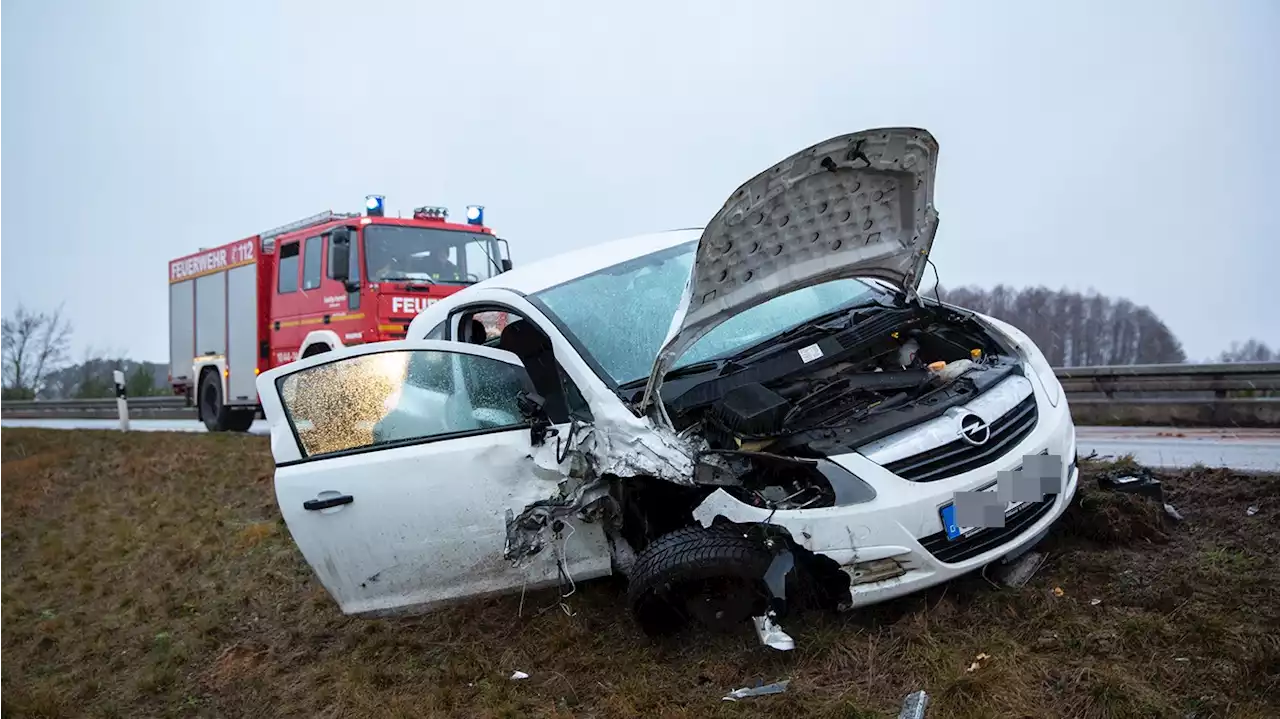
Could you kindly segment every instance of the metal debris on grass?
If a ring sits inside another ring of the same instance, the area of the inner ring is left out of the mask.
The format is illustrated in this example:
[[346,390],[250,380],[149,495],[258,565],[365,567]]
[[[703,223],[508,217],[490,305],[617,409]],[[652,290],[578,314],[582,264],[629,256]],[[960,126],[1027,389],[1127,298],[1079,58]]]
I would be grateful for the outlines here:
[[783,693],[787,691],[790,679],[786,679],[775,683],[765,685],[759,684],[753,687],[744,687],[730,692],[722,698],[723,701],[737,701],[743,698]]
[[1260,511],[1260,507],[1256,505],[1252,505],[1247,508],[1246,513],[1247,516],[1254,516]]
[[906,696],[901,710],[898,719],[924,719],[929,700],[927,693],[923,690],[919,690]]

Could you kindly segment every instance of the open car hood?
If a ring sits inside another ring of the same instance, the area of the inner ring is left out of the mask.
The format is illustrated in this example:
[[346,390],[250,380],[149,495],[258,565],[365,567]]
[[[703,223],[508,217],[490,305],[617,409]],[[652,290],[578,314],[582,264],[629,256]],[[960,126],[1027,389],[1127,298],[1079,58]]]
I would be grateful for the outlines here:
[[877,278],[905,290],[909,298],[914,297],[931,249],[939,220],[932,201],[938,145],[929,131],[915,128],[879,128],[838,136],[801,150],[755,176],[735,190],[701,235],[689,281],[666,338],[655,361],[640,409],[654,405],[664,374],[694,342],[731,317],[771,299],[809,286],[850,277]]

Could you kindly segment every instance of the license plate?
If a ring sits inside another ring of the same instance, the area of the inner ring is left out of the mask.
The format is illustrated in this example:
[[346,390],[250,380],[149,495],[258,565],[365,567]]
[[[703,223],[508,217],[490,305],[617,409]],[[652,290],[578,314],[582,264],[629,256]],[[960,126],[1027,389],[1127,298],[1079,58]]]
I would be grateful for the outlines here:
[[[954,541],[981,529],[983,527],[961,527],[956,524],[955,517],[955,508],[953,503],[949,503],[940,508],[940,514],[943,525],[949,540]],[[1006,505],[1005,512],[1006,517],[1015,510],[1023,506],[1026,502],[1011,502]],[[995,491],[996,487],[990,489],[984,491]]]
[[[948,540],[955,541],[987,527],[959,526],[956,520],[956,509],[953,501],[942,506],[939,510],[941,520]],[[1015,500],[1007,503],[1004,509],[1005,518],[1029,502]],[[996,492],[999,488],[999,482],[981,491],[988,492]],[[1014,474],[1023,472],[1023,466],[1013,469]],[[1040,453],[1042,455],[1048,455],[1047,450]],[[1025,460],[1030,460],[1033,456],[1028,456]]]

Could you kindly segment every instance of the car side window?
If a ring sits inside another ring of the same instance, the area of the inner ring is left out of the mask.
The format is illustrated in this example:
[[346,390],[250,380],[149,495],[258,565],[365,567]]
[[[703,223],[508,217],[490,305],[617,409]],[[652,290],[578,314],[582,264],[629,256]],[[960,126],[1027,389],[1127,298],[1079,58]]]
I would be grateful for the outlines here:
[[520,393],[530,388],[523,368],[485,357],[434,350],[398,350],[347,357],[286,375],[276,382],[287,419],[298,437],[303,457],[311,458],[390,445],[417,443],[528,426],[517,405]]
[[295,292],[298,288],[299,243],[297,241],[281,245],[279,249],[278,272],[278,294]]
[[[506,334],[507,328],[519,324],[536,327],[534,323],[520,315],[505,308],[471,306],[454,312],[454,316],[460,315],[458,341],[474,343],[511,351],[520,356],[528,371],[541,378],[543,384],[555,385],[554,376],[559,376],[559,386],[552,390],[537,387],[538,381],[534,382],[536,389],[548,399],[547,411],[552,421],[557,423],[566,422],[575,417],[588,422],[592,417],[588,404],[575,383],[552,353],[543,358],[528,356],[528,340],[520,342]],[[549,376],[545,372],[547,360],[554,362],[555,375]],[[550,342],[544,332],[538,329],[544,340],[549,352]],[[530,369],[531,362],[536,365]]]
[[429,331],[424,338],[428,340],[444,340],[446,337],[448,326],[448,320],[440,323]]

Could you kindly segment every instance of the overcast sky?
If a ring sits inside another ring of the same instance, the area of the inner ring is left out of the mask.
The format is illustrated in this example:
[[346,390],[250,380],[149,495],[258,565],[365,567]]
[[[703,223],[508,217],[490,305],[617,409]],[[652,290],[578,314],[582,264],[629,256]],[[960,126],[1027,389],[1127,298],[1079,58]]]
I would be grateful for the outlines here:
[[202,247],[222,244],[325,209],[356,211],[367,193],[383,193],[392,212],[423,204],[486,205],[488,223],[509,240],[517,264],[628,234],[705,224],[737,184],[795,150],[836,134],[887,124],[927,127],[941,143],[936,200],[941,220],[934,258],[944,285],[1036,284],[1099,291],[1149,306],[1170,325],[1195,360],[1252,336],[1280,345],[1280,132],[1280,2],[1246,1],[1048,3],[760,2],[603,2],[230,2],[4,0],[2,7],[2,304],[6,316],[21,302],[42,310],[64,303],[75,326],[75,348],[110,347],[141,359],[167,361],[167,261]]

